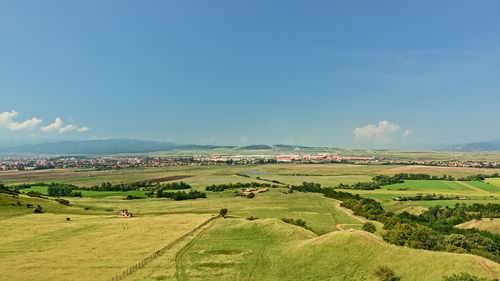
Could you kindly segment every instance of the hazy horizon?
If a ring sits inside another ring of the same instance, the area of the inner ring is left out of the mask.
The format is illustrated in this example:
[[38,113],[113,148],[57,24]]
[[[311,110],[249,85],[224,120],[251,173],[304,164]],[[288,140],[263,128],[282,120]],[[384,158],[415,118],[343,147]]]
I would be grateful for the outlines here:
[[219,1],[215,2],[151,1],[144,3],[128,1],[86,2],[49,1],[39,2],[3,1],[0,5],[0,28],[3,38],[0,50],[0,144],[39,143],[64,140],[113,139],[134,139],[177,142],[183,144],[244,145],[261,144],[284,144],[354,148],[414,148],[432,145],[455,144],[500,139],[499,85],[500,20],[497,15],[498,2],[421,1],[413,3],[381,1],[360,4],[320,1],[304,3],[284,1]]

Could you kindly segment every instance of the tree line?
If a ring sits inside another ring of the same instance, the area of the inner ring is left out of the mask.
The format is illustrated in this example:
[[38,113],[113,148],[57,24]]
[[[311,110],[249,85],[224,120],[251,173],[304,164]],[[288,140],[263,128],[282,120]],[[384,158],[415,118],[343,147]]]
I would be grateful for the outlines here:
[[[266,187],[270,184],[266,184],[257,182],[244,183],[238,182],[236,183],[231,183],[214,185],[206,186],[205,189],[206,191],[219,192],[223,191],[227,189],[238,189],[249,188]],[[279,186],[274,184],[269,187],[274,188],[278,187]]]
[[206,194],[196,190],[191,190],[188,192],[183,191],[169,192],[165,192],[164,190],[160,189],[155,192],[155,193],[150,195],[151,198],[154,194],[154,197],[159,198],[168,198],[172,199],[176,201],[201,198],[206,198]]

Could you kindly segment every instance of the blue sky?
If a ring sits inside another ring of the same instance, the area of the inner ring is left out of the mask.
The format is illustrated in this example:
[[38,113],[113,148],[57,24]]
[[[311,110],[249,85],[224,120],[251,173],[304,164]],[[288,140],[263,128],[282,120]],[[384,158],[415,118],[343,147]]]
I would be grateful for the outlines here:
[[195,1],[16,1],[0,2],[0,142],[38,142],[67,139],[127,138],[172,141],[182,143],[242,145],[260,143],[279,143],[344,147],[410,147],[424,144],[457,143],[500,138],[500,22],[498,1]]

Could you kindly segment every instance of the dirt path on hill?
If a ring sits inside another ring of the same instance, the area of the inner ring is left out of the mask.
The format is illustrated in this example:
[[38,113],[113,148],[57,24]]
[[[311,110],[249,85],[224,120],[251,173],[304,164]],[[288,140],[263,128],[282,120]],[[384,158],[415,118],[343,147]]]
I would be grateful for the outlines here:
[[[363,223],[367,222],[367,220],[363,218],[359,217],[355,215],[348,209],[341,207],[340,202],[335,205],[335,209],[336,208],[341,211],[349,217],[359,221]],[[375,242],[380,245],[384,245],[386,244],[382,241],[378,239],[372,234],[363,231],[359,231],[355,233],[358,234],[370,240]],[[349,231],[344,229],[344,226],[362,225],[360,224],[336,224],[335,227],[340,231],[344,232]]]
[[347,230],[343,228],[346,226],[358,226],[362,224],[336,224],[335,227],[340,231],[347,231]]
[[494,273],[486,264],[482,258],[476,257],[476,261],[488,274],[490,279],[498,278],[499,276]]
[[346,215],[349,217],[350,217],[363,223],[367,222],[366,221],[365,219],[359,217],[352,214],[350,210],[347,209],[340,206],[340,203],[337,203],[334,207],[341,211]]
[[203,234],[213,228],[215,224],[215,220],[214,219],[208,226],[203,229],[187,244],[177,252],[174,258],[174,259],[176,266],[176,272],[175,276],[176,280],[187,280],[186,275],[185,269],[186,267],[184,261],[184,255],[200,238]]
[[464,182],[458,181],[454,181],[457,183],[467,187],[471,189],[476,191],[485,192],[485,191],[471,185]]

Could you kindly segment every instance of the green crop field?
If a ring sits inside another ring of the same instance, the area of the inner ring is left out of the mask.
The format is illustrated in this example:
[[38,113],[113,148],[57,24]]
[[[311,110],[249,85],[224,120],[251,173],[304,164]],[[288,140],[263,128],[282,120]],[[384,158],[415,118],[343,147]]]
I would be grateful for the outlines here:
[[467,190],[467,187],[464,186],[452,181],[436,180],[405,180],[404,183],[401,183],[385,186],[382,188],[389,190],[399,190],[422,191],[429,192],[444,191],[449,191],[449,190],[453,191],[458,190]]
[[487,182],[489,181],[485,181],[486,183],[481,182],[475,181],[465,181],[465,183],[485,191],[489,192],[500,193],[500,187],[497,187],[491,184],[488,184]]
[[487,178],[486,180],[485,178],[485,183],[487,183],[499,188],[500,188],[500,178]]

